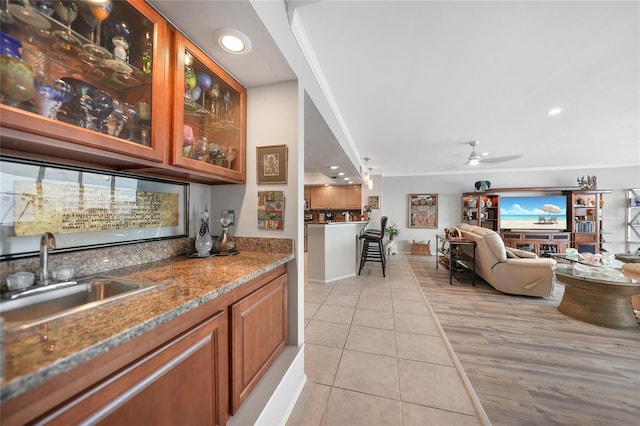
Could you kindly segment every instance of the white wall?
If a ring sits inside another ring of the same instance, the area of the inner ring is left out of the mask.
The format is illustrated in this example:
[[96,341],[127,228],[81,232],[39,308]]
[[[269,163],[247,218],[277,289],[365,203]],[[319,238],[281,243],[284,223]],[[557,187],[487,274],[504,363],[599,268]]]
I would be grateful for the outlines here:
[[[384,177],[382,184],[382,214],[386,215],[399,226],[400,232],[398,240],[399,250],[408,251],[412,240],[420,241],[431,240],[432,253],[435,245],[435,235],[443,233],[444,228],[454,226],[460,223],[462,214],[461,193],[475,191],[474,183],[479,180],[489,180],[492,188],[543,187],[577,186],[576,178],[593,174],[598,177],[598,189],[611,189],[613,193],[604,195],[604,217],[603,230],[609,233],[604,235],[607,242],[604,246],[611,253],[624,253],[625,225],[626,189],[640,187],[640,170],[630,167],[628,168],[584,170],[546,171],[535,172],[481,173],[451,175],[400,177]],[[408,228],[408,195],[413,193],[438,194],[438,229],[424,229]]]
[[[231,235],[292,238],[296,240],[296,250],[300,245],[302,229],[300,217],[303,203],[302,180],[299,176],[303,163],[300,159],[302,154],[299,145],[299,102],[298,86],[295,81],[249,89],[247,95],[247,130],[246,185],[222,185],[210,187],[213,207],[212,215],[212,233],[217,235],[222,231],[219,222],[222,210],[235,210],[236,225],[230,229]],[[256,146],[284,145],[288,146],[287,184],[261,185],[256,184]],[[284,230],[277,231],[257,229],[257,191],[272,191],[285,191],[285,207]],[[301,337],[302,329],[297,313],[298,307],[298,272],[302,273],[302,267],[297,267],[297,260],[289,265],[289,328],[290,344],[296,344]],[[303,253],[300,249],[297,259],[303,259]]]

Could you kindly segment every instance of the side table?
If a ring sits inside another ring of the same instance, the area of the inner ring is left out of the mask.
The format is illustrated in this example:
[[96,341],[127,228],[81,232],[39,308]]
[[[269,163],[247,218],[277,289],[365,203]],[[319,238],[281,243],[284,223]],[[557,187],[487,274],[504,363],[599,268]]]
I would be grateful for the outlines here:
[[[472,279],[472,285],[475,286],[476,274],[476,243],[470,240],[458,239],[454,240],[448,239],[443,235],[436,235],[436,270],[440,264],[449,271],[449,284],[453,285],[452,280],[453,274],[459,269],[469,271],[473,274]],[[470,252],[464,248],[471,248]]]

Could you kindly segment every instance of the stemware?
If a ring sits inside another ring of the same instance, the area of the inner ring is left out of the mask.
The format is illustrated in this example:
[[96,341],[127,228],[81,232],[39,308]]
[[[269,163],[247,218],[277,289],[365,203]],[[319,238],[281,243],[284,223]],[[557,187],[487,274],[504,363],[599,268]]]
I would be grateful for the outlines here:
[[71,77],[63,77],[62,80],[72,86],[74,90],[74,94],[71,100],[67,102],[67,106],[72,113],[76,124],[84,128],[94,129],[93,118],[89,111],[92,107],[88,93],[97,89],[91,84],[82,80]]
[[226,90],[223,94],[223,99],[224,117],[224,121],[229,123],[233,123],[232,122],[230,115],[230,108],[232,103],[230,99],[230,92]]
[[124,105],[118,99],[113,99],[113,110],[111,114],[106,118],[107,133],[112,136],[119,137],[120,134],[124,126],[124,110],[123,112]]
[[104,91],[97,89],[93,90],[90,90],[87,94],[90,99],[91,107],[89,113],[97,119],[97,126],[96,130],[101,133],[103,132],[105,118],[111,114],[114,108],[113,104],[113,100],[110,94]]
[[127,103],[122,103],[122,116],[124,123],[123,130],[126,130],[128,132],[126,140],[136,142],[135,137],[138,127],[136,116],[136,109],[134,105]]
[[54,36],[64,42],[53,46],[60,50],[69,51],[73,50],[73,46],[78,46],[82,43],[71,33],[71,25],[77,18],[79,9],[77,1],[63,1],[59,0],[54,2],[53,7],[56,14],[59,18],[67,27],[67,31],[58,30],[53,32]]
[[219,84],[217,83],[213,83],[211,87],[208,91],[208,95],[212,98],[212,102],[211,109],[214,116],[216,116],[217,115],[216,104],[220,96],[220,91]]
[[88,0],[91,11],[97,22],[96,28],[95,43],[99,48],[101,45],[101,25],[104,20],[108,18],[111,13],[113,5],[111,0]]
[[211,77],[208,74],[200,72],[196,75],[197,86],[201,89],[202,97],[202,106],[204,109],[205,105],[205,94],[207,90],[211,87],[212,83]]
[[151,104],[144,102],[136,102],[136,112],[138,119],[137,119],[140,131],[140,143],[146,146],[150,146],[150,135],[151,113]]
[[75,91],[71,85],[60,79],[52,79],[46,76],[42,75],[34,79],[36,94],[34,100],[38,108],[38,112],[42,115],[51,119],[56,120],[59,109],[63,103],[67,103],[73,98]]
[[237,154],[236,150],[232,148],[228,148],[225,153],[225,158],[227,162],[227,168],[231,169],[233,160],[236,158]]

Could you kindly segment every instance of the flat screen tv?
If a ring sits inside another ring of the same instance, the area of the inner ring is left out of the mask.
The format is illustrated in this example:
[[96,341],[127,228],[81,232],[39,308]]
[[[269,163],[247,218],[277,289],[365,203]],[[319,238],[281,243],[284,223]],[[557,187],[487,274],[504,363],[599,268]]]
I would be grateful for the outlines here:
[[563,231],[567,230],[567,197],[563,195],[555,196],[500,196],[500,228],[514,231],[518,230],[529,231],[543,230],[544,231]]

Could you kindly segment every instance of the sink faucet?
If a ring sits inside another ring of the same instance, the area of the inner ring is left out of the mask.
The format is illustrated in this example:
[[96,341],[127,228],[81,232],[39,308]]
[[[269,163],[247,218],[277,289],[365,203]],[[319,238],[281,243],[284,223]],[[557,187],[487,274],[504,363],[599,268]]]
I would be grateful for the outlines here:
[[40,272],[39,281],[41,285],[48,285],[48,249],[56,249],[56,244],[54,235],[50,232],[46,232],[41,236],[40,245]]

